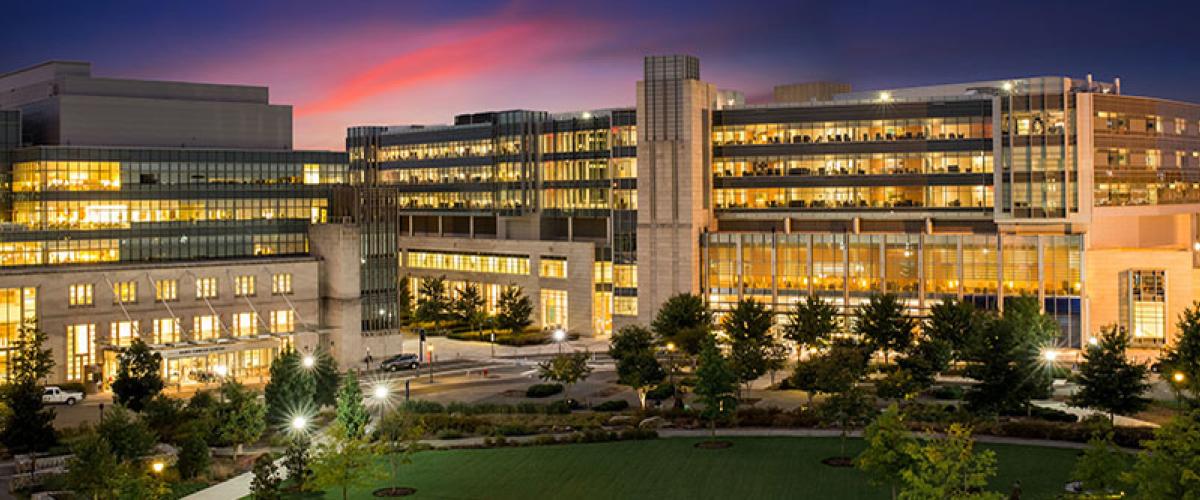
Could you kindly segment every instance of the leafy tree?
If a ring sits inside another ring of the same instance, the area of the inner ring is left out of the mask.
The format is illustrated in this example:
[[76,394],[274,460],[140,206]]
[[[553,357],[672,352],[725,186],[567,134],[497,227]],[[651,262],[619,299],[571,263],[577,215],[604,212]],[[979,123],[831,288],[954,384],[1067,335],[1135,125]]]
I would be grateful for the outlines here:
[[388,438],[380,439],[381,445],[386,448],[386,455],[394,488],[399,486],[401,467],[412,463],[412,455],[420,449],[420,440],[425,433],[425,429],[421,422],[410,418],[404,418],[399,429],[393,428]]
[[336,420],[346,432],[348,437],[355,439],[362,438],[365,432],[366,427],[370,420],[370,416],[363,402],[363,395],[357,375],[354,371],[349,371],[343,378],[342,384],[338,394]]
[[46,334],[37,328],[26,326],[18,329],[17,338],[13,339],[9,353],[10,375],[9,381],[0,388],[0,397],[9,409],[0,431],[0,442],[12,453],[47,450],[58,441],[53,425],[56,413],[42,403],[43,390],[38,383],[50,373],[54,365],[51,350],[42,348],[46,340]]
[[119,486],[116,492],[116,498],[120,500],[165,500],[171,497],[171,491],[166,481],[156,475],[149,474],[147,468],[142,464],[134,462],[127,462],[118,466],[115,472]]
[[864,431],[864,439],[867,446],[855,460],[855,466],[870,475],[873,484],[890,487],[893,500],[897,495],[897,487],[903,480],[903,471],[911,467],[914,459],[906,452],[912,447],[916,446],[918,442],[904,424],[904,417],[897,405],[892,404],[871,423]]
[[1081,457],[1076,463],[1072,473],[1071,478],[1081,483],[1084,491],[1099,498],[1110,498],[1121,491],[1122,486],[1121,475],[1128,471],[1132,463],[1132,456],[1118,448],[1113,441],[1112,431],[1108,429],[1105,433],[1098,433],[1091,438]]
[[94,432],[87,432],[71,448],[72,455],[67,462],[67,471],[64,478],[67,486],[79,497],[97,499],[114,497],[120,485],[120,478],[112,472],[118,468],[119,463],[107,440]]
[[792,377],[792,385],[807,392],[810,407],[815,393],[840,393],[849,391],[866,376],[868,365],[868,356],[866,351],[861,345],[850,339],[840,339],[833,342],[825,353],[799,361]]
[[526,328],[533,323],[531,317],[533,310],[532,302],[523,292],[522,287],[511,285],[502,290],[497,302],[496,324],[500,329],[507,330],[513,334],[521,333]]
[[165,442],[176,443],[180,441],[183,436],[183,427],[179,424],[188,420],[184,417],[185,407],[185,402],[179,399],[173,398],[160,393],[160,394],[146,402],[141,412],[141,420],[157,435]]
[[1147,367],[1129,361],[1125,353],[1130,343],[1124,331],[1114,325],[1102,329],[1098,343],[1088,348],[1084,354],[1084,362],[1080,367],[1078,378],[1080,389],[1071,397],[1071,403],[1078,406],[1101,409],[1110,414],[1110,421],[1115,420],[1115,414],[1133,414],[1145,409],[1151,400],[1143,396],[1150,387],[1146,379],[1148,372]]
[[417,301],[417,306],[414,317],[421,322],[432,323],[437,327],[446,318],[450,305],[446,295],[445,276],[423,278],[419,285],[420,296]]
[[661,306],[651,324],[651,329],[663,343],[672,342],[683,352],[694,357],[699,354],[704,343],[709,336],[712,322],[712,314],[699,295],[684,293],[669,297]]
[[697,378],[694,390],[698,400],[703,406],[700,416],[709,422],[711,436],[715,438],[715,428],[717,420],[726,418],[735,412],[738,402],[735,393],[737,386],[737,376],[730,363],[721,353],[711,336],[704,344],[700,352],[696,374]]
[[149,346],[139,338],[135,338],[130,346],[119,357],[117,374],[112,386],[116,402],[134,411],[141,411],[147,402],[162,391],[164,385],[161,375],[162,360],[161,355],[151,350]]
[[478,329],[482,325],[486,318],[484,310],[485,300],[478,286],[473,284],[468,283],[460,289],[458,295],[451,304],[450,310],[456,320],[474,329]]
[[211,391],[198,391],[192,395],[184,409],[184,417],[189,423],[190,428],[204,437],[207,443],[211,446],[221,444],[217,422],[220,403]]
[[211,452],[205,438],[205,434],[201,428],[193,428],[184,434],[180,444],[177,458],[176,467],[182,479],[192,479],[207,474],[212,464]]
[[1041,350],[1059,330],[1054,320],[1040,311],[1035,297],[1024,296],[1007,299],[1003,315],[986,322],[968,355],[969,364],[966,371],[967,376],[978,381],[968,393],[966,399],[970,408],[978,412],[998,413],[1002,411],[1030,407],[1031,399],[1048,397],[1051,380],[1050,372],[1042,365]]
[[1153,440],[1143,441],[1144,450],[1138,454],[1132,470],[1123,475],[1124,482],[1136,488],[1135,499],[1170,499],[1193,500],[1200,499],[1200,411],[1195,411],[1188,415],[1181,415],[1155,431]]
[[337,361],[326,348],[318,348],[313,354],[315,365],[313,371],[313,376],[315,383],[315,387],[313,399],[316,407],[331,406],[336,405],[336,393],[339,387],[340,376]]
[[291,481],[296,491],[307,491],[308,485],[312,475],[312,471],[310,467],[309,447],[311,443],[305,435],[297,435],[288,441],[284,454],[284,465],[287,480]]
[[318,445],[311,467],[313,474],[311,482],[315,487],[325,490],[340,489],[343,500],[349,499],[348,492],[350,488],[368,484],[373,481],[384,478],[379,462],[374,458],[383,450],[364,438],[352,438],[347,435],[346,430],[336,423],[324,441]]
[[821,409],[826,417],[838,423],[840,431],[840,442],[841,458],[846,456],[845,446],[849,431],[853,427],[860,425],[870,418],[875,409],[871,401],[861,388],[853,386],[846,390],[832,394],[825,402]]
[[565,399],[570,386],[587,378],[592,373],[592,367],[587,364],[589,354],[585,352],[579,352],[559,355],[547,361],[539,363],[539,379],[563,384],[565,388],[563,393]]
[[282,496],[282,492],[280,488],[280,481],[275,472],[275,458],[273,454],[269,453],[264,453],[255,460],[252,471],[253,475],[251,486],[251,495],[254,500],[279,500]]
[[130,411],[119,405],[115,405],[110,409],[106,411],[103,419],[97,427],[97,433],[108,442],[112,451],[119,461],[125,462],[135,460],[150,453],[157,441],[157,437],[143,421],[134,417]]
[[284,427],[296,412],[307,412],[314,411],[314,399],[316,384],[313,369],[302,367],[302,357],[296,350],[288,348],[280,351],[272,363],[270,369],[270,379],[264,389],[264,399],[267,410],[267,418],[274,425]]
[[399,280],[397,287],[398,291],[398,318],[400,326],[406,325],[412,320],[413,314],[413,304],[410,281],[410,277],[406,275]]
[[266,408],[264,404],[258,401],[255,393],[236,381],[231,381],[224,382],[219,390],[221,400],[217,407],[215,432],[220,442],[237,446],[237,451],[235,455],[239,454],[243,445],[252,443],[260,437],[266,428]]
[[833,335],[838,329],[838,312],[836,307],[816,295],[807,297],[804,301],[797,301],[787,316],[787,322],[782,327],[784,337],[800,346],[802,352],[810,348],[817,348],[822,347],[830,341]]
[[965,352],[970,351],[972,342],[977,336],[983,325],[983,318],[972,303],[953,299],[948,299],[931,307],[928,319],[924,327],[924,341],[936,340],[948,344],[952,351],[952,359],[962,359]]
[[903,484],[899,498],[903,500],[952,499],[959,500],[998,500],[1003,498],[1001,494],[984,490],[989,479],[996,474],[996,458],[992,450],[975,451],[969,428],[956,423],[951,425],[944,438],[932,438],[922,444],[908,447],[913,464],[902,472]]
[[1178,341],[1173,346],[1166,349],[1161,357],[1161,362],[1164,374],[1169,377],[1178,372],[1184,375],[1182,383],[1173,382],[1175,388],[1183,398],[1190,394],[1189,400],[1195,405],[1196,398],[1200,398],[1200,301],[1182,312],[1176,326],[1179,331]]
[[948,367],[952,356],[952,349],[949,342],[939,338],[932,338],[927,335],[918,342],[910,346],[903,357],[897,360],[897,367],[877,383],[878,394],[882,397],[903,398],[911,398],[933,385],[937,375]]
[[722,326],[729,338],[730,348],[730,361],[739,381],[749,389],[750,383],[767,373],[771,364],[769,357],[771,349],[779,342],[769,333],[773,322],[771,313],[760,303],[752,299],[740,300],[722,320]]
[[854,325],[854,332],[875,349],[883,352],[885,364],[889,364],[889,354],[894,351],[904,351],[912,344],[915,338],[916,321],[906,314],[906,308],[902,300],[894,294],[874,295],[858,309],[857,320]]
[[638,326],[626,326],[615,333],[612,338],[609,353],[616,363],[618,383],[631,387],[637,393],[641,408],[645,410],[646,394],[649,388],[661,383],[666,375],[654,352],[653,335],[649,330]]

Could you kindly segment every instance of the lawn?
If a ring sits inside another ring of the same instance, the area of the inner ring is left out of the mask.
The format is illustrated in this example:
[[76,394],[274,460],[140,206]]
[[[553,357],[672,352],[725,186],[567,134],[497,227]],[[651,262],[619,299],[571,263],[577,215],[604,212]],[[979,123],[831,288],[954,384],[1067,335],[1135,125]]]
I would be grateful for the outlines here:
[[[889,499],[887,489],[871,487],[863,474],[852,468],[831,468],[820,463],[821,459],[838,454],[840,440],[833,438],[760,438],[733,438],[734,447],[721,450],[699,450],[692,447],[699,439],[667,439],[590,444],[422,452],[414,456],[414,462],[403,467],[401,485],[419,490],[412,498],[492,499],[519,498],[623,499],[642,498],[668,499],[739,498]],[[1072,450],[1002,445],[986,445],[997,452],[1000,473],[992,482],[992,488],[1007,496],[1014,481],[1020,479],[1025,499],[1050,499],[1060,492],[1079,452]],[[351,491],[351,498],[370,498],[372,490],[391,483],[385,480],[369,488]],[[858,440],[848,441],[848,452],[856,454],[863,444]],[[340,498],[340,492],[329,491],[326,498]]]

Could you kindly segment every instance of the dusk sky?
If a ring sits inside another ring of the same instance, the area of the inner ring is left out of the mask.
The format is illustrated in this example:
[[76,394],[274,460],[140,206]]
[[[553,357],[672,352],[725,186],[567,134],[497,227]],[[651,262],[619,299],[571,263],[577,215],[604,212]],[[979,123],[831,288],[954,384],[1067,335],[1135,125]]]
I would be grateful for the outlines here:
[[274,103],[294,105],[296,148],[342,149],[346,126],[371,124],[449,123],[455,113],[518,108],[563,111],[632,105],[643,54],[686,53],[700,56],[702,77],[722,87],[743,90],[752,101],[763,101],[774,84],[823,79],[846,80],[859,89],[1037,75],[1121,77],[1125,92],[1200,102],[1200,2],[1016,1],[993,2],[845,1],[697,1],[643,2],[616,0],[575,4],[563,1],[322,2],[305,0],[164,2],[160,0],[114,2],[10,2],[5,9],[9,20],[0,32],[0,73],[51,59],[90,60],[97,76],[267,85]]

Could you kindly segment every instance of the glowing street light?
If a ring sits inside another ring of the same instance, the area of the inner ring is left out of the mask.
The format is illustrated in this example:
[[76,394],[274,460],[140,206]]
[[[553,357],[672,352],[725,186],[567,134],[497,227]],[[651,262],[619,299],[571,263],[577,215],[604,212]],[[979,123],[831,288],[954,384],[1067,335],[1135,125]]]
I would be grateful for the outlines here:
[[892,98],[892,95],[888,92],[884,91],[886,92],[880,92],[879,95],[879,101],[882,102],[890,102]]
[[1043,355],[1044,359],[1048,362],[1053,363],[1057,360],[1058,352],[1054,350],[1044,350]]
[[672,342],[668,342],[666,346],[667,350],[670,352],[674,352],[676,349],[676,345]]
[[1173,381],[1177,384],[1182,384],[1186,379],[1186,375],[1180,371],[1175,371],[1172,376]]
[[1010,92],[1013,90],[1014,86],[1012,82],[1008,81],[1007,81],[1002,84],[1002,89],[1006,92]]
[[388,386],[384,384],[377,384],[373,389],[373,398],[380,402],[385,401],[389,398],[390,394],[390,390]]
[[214,367],[214,370],[217,376],[224,378],[228,375],[228,370],[227,366],[223,364],[219,364]]
[[558,350],[559,354],[562,354],[562,344],[566,339],[566,331],[560,327],[553,331],[553,339],[558,345]]
[[315,365],[315,358],[310,354],[306,354],[302,359],[302,366],[306,369],[312,369]]
[[156,461],[152,463],[151,468],[152,471],[157,474],[162,473],[165,467],[164,463],[160,461]]

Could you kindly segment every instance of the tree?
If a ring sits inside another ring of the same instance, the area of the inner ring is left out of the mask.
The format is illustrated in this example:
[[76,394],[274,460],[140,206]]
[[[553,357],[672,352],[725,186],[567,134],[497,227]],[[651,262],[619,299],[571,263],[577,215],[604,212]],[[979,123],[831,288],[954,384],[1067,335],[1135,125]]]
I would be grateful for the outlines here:
[[116,492],[116,498],[122,500],[164,500],[171,497],[171,490],[167,483],[156,475],[149,474],[147,468],[142,464],[134,462],[127,462],[118,466],[115,472],[119,486]]
[[135,338],[130,346],[119,357],[117,374],[112,386],[116,402],[134,411],[141,411],[147,402],[162,391],[164,384],[161,376],[162,358],[160,354],[151,350],[149,346],[139,338]]
[[418,299],[415,314],[417,321],[428,323],[433,323],[435,327],[440,326],[440,322],[444,320],[448,312],[449,304],[446,295],[445,276],[431,277],[422,279],[419,286],[420,295]]
[[284,452],[284,465],[287,480],[291,481],[296,491],[307,491],[308,483],[312,475],[312,471],[310,467],[309,447],[311,443],[305,435],[298,435],[290,439]]
[[664,344],[669,342],[673,343],[683,352],[694,357],[699,354],[704,343],[710,335],[712,320],[711,313],[699,295],[683,293],[669,297],[660,307],[651,325],[651,329]]
[[871,295],[868,301],[859,307],[853,331],[875,349],[883,352],[886,366],[889,362],[889,352],[906,350],[913,342],[915,338],[916,321],[906,314],[906,306],[900,298],[893,294]]
[[205,434],[201,428],[194,427],[184,434],[180,444],[177,458],[176,467],[182,479],[192,479],[207,474],[212,463],[211,453],[205,438]]
[[1132,414],[1143,410],[1149,405],[1150,399],[1143,396],[1150,387],[1146,380],[1148,368],[1128,360],[1125,353],[1130,343],[1124,331],[1114,325],[1102,329],[1098,342],[1086,350],[1077,380],[1080,388],[1071,398],[1072,405],[1100,409],[1110,414],[1110,421],[1115,420],[1115,414]]
[[866,374],[868,366],[868,358],[866,350],[858,343],[849,339],[840,339],[833,342],[825,353],[799,361],[792,377],[792,385],[807,392],[810,407],[815,393],[841,393],[851,390]]
[[956,422],[948,429],[945,437],[930,439],[919,445],[909,445],[908,450],[913,464],[902,472],[903,484],[899,498],[903,500],[950,499],[961,500],[998,500],[1004,497],[998,493],[985,491],[988,480],[996,474],[996,461],[994,452],[986,450],[976,453],[969,429]]
[[802,301],[797,301],[787,316],[787,323],[782,326],[784,338],[796,343],[802,352],[810,348],[817,348],[822,347],[829,342],[833,335],[838,329],[838,309],[823,299],[814,295],[806,298]]
[[349,499],[348,492],[350,488],[367,484],[375,480],[382,479],[383,475],[376,457],[382,450],[364,438],[351,438],[338,423],[331,428],[327,438],[318,446],[311,468],[313,472],[312,484],[323,490],[340,489],[343,500]]
[[533,310],[532,302],[523,292],[521,286],[511,285],[502,290],[497,303],[496,325],[501,329],[506,330],[515,335],[522,332],[526,328],[533,323],[531,317]]
[[918,442],[904,424],[904,417],[897,405],[892,404],[871,423],[864,431],[864,439],[867,446],[855,460],[855,466],[870,475],[873,484],[890,487],[893,500],[897,495],[897,488],[903,480],[903,471],[912,466],[913,458],[906,452]]
[[467,283],[459,291],[458,295],[452,303],[450,309],[456,320],[474,329],[479,329],[480,325],[484,322],[486,315],[484,311],[485,301],[478,286],[473,284]]
[[654,352],[653,335],[649,330],[638,326],[626,326],[617,331],[612,338],[609,353],[616,363],[619,384],[631,387],[637,393],[641,409],[645,409],[646,394],[649,388],[661,383],[666,375]]
[[1200,499],[1200,411],[1194,411],[1189,415],[1177,416],[1164,426],[1155,430],[1153,439],[1143,442],[1144,450],[1138,454],[1132,470],[1123,475],[1125,482],[1136,489],[1135,499],[1170,499],[1193,500]]
[[107,440],[94,432],[88,432],[71,447],[72,456],[67,460],[67,471],[64,478],[67,486],[79,497],[97,499],[114,497],[120,485],[120,478],[111,472],[118,468],[119,462],[113,453]]
[[149,428],[165,442],[178,443],[183,437],[183,427],[179,423],[188,421],[184,418],[185,404],[182,400],[170,397],[160,393],[146,403],[140,413],[141,419]]
[[1076,463],[1072,473],[1071,478],[1081,483],[1083,491],[1101,498],[1113,498],[1115,494],[1119,493],[1123,485],[1121,478],[1129,469],[1132,463],[1132,456],[1115,445],[1111,429],[1091,437],[1081,457]]
[[270,379],[264,389],[264,399],[267,410],[267,417],[271,424],[285,428],[292,417],[299,412],[304,413],[315,413],[314,400],[316,385],[313,369],[305,368],[302,363],[302,356],[293,348],[284,348],[276,357],[270,366]]
[[355,439],[362,438],[365,432],[366,427],[370,420],[370,416],[363,402],[363,395],[357,375],[354,371],[349,371],[343,378],[342,384],[337,396],[337,406],[336,421],[346,432],[348,437]]
[[778,342],[769,334],[773,323],[771,313],[760,303],[752,299],[739,300],[731,311],[723,317],[722,326],[729,339],[731,365],[739,381],[749,389],[750,383],[767,373],[769,366],[768,354],[772,346]]
[[1054,320],[1040,311],[1035,297],[1022,296],[1006,299],[1004,315],[987,320],[967,355],[968,365],[965,375],[978,381],[968,393],[966,398],[968,405],[973,411],[995,413],[1022,408],[1029,408],[1031,399],[1048,397],[1051,380],[1050,372],[1043,366],[1041,351],[1059,330]]
[[1176,373],[1183,373],[1183,382],[1174,382],[1174,387],[1183,398],[1190,394],[1189,401],[1196,403],[1196,398],[1200,398],[1200,301],[1182,312],[1176,326],[1179,331],[1178,341],[1173,346],[1166,349],[1161,357],[1161,362],[1164,374],[1169,377]]
[[336,359],[330,354],[328,350],[322,347],[313,352],[314,362],[313,376],[315,383],[315,388],[313,397],[314,403],[317,407],[331,406],[336,404],[336,393],[339,387],[339,371]]
[[157,441],[157,437],[142,420],[136,419],[130,411],[119,405],[115,405],[110,409],[106,411],[103,419],[97,427],[97,433],[107,441],[113,454],[122,462],[134,461],[150,453]]
[[942,339],[925,335],[920,341],[912,345],[904,353],[904,357],[897,360],[897,368],[888,374],[886,378],[879,382],[880,396],[890,392],[892,397],[903,398],[912,397],[933,385],[937,375],[949,366],[953,350],[949,342]]
[[393,428],[389,436],[380,439],[381,445],[386,448],[386,455],[393,484],[391,493],[395,494],[399,486],[401,467],[412,463],[412,455],[420,449],[420,440],[425,433],[425,427],[416,419],[405,416],[401,418],[401,425]]
[[924,341],[934,340],[947,343],[952,351],[951,359],[962,359],[965,352],[970,350],[970,346],[983,325],[983,319],[972,303],[953,299],[948,299],[931,307],[929,316],[924,328]]
[[570,386],[587,378],[592,373],[592,367],[587,364],[589,354],[585,352],[560,354],[550,360],[539,363],[539,379],[560,383],[565,386],[563,394],[565,399]]
[[711,436],[715,438],[715,431],[716,421],[727,417],[735,412],[738,402],[735,393],[737,386],[737,377],[729,361],[721,354],[714,339],[710,338],[704,342],[700,352],[696,374],[697,378],[694,390],[698,400],[703,406],[700,414],[709,424]]
[[258,401],[255,393],[236,381],[231,380],[222,384],[219,390],[221,400],[217,407],[215,432],[220,442],[237,446],[237,451],[235,455],[239,454],[243,445],[252,443],[258,439],[266,428],[266,408],[264,404]]
[[867,421],[875,411],[872,401],[861,389],[852,385],[849,389],[829,395],[821,409],[826,417],[838,423],[840,431],[840,457],[846,457],[845,445],[850,429]]
[[255,460],[252,471],[253,475],[251,486],[251,495],[254,500],[279,500],[282,496],[282,492],[280,489],[280,480],[276,475],[275,470],[274,455],[270,453],[264,453]]
[[401,326],[406,325],[412,320],[413,314],[413,304],[410,280],[410,276],[406,275],[399,280],[397,287],[398,291],[398,321]]
[[41,399],[43,391],[39,384],[50,372],[54,365],[51,350],[42,348],[46,340],[46,334],[35,327],[25,326],[19,329],[9,352],[10,368],[10,379],[0,389],[0,394],[9,411],[0,430],[0,442],[12,453],[47,450],[57,442],[57,437],[53,424],[55,413],[52,409],[46,408]]

